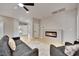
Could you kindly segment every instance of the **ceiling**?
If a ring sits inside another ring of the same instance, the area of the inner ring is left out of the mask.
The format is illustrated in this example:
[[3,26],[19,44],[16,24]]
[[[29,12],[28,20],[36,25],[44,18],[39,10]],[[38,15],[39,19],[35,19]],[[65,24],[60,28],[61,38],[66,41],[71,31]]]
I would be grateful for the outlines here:
[[25,6],[29,9],[29,13],[27,14],[25,10],[17,5],[17,3],[0,3],[0,15],[7,16],[19,19],[22,18],[28,18],[33,17],[37,18],[42,19],[46,17],[53,15],[51,14],[52,12],[62,8],[71,9],[76,8],[76,5],[78,4],[72,3],[35,3],[35,6]]

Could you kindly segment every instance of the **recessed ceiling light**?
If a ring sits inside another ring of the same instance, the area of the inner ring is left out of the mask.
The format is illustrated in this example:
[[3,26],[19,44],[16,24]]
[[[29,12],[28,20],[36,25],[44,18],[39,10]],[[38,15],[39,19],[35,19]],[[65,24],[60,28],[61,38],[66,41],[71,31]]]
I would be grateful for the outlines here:
[[21,3],[18,3],[18,6],[23,7],[25,6]]

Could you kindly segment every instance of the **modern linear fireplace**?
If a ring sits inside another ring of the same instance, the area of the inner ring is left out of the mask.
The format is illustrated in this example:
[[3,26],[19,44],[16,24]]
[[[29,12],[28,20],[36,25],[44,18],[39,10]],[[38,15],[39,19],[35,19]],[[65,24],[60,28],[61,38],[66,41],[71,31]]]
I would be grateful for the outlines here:
[[45,36],[51,37],[55,37],[56,39],[57,35],[57,32],[55,31],[45,31]]

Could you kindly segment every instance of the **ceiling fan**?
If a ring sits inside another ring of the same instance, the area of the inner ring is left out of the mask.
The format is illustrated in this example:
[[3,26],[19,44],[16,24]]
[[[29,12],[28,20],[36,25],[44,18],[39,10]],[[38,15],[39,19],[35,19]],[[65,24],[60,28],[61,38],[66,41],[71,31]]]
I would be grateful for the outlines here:
[[28,10],[30,9],[26,8],[26,4],[28,6],[34,6],[34,3],[18,3],[18,6],[23,7],[26,11],[30,11]]

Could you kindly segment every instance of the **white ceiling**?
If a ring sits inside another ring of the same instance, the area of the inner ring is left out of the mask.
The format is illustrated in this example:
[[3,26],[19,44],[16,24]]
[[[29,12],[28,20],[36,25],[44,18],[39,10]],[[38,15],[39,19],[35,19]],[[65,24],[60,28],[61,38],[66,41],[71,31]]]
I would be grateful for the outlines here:
[[61,8],[71,9],[76,8],[76,4],[72,3],[35,3],[35,6],[26,6],[29,10],[29,14],[27,14],[25,10],[17,5],[16,3],[0,3],[0,15],[2,15],[16,18],[24,18],[22,17],[29,18],[29,17],[42,18],[47,17],[53,15],[50,13]]

